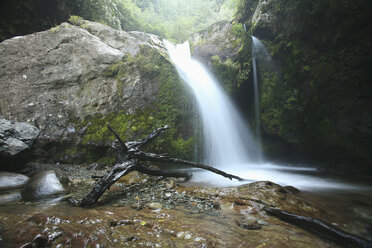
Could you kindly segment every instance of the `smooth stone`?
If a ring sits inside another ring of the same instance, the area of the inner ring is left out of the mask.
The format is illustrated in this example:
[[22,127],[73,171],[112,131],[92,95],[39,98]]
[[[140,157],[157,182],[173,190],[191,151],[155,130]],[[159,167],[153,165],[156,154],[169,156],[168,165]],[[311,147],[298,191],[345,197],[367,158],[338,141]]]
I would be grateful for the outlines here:
[[45,171],[37,174],[33,177],[31,179],[25,186],[21,193],[23,200],[37,200],[47,198],[58,195],[63,194],[65,190],[56,175],[54,171]]
[[162,204],[154,202],[155,203],[150,203],[146,204],[147,207],[154,210],[158,209],[162,209],[163,205],[162,207]]
[[0,172],[0,192],[5,191],[22,188],[30,179],[30,178],[24,175],[16,173],[4,172]]
[[15,191],[13,192],[8,192],[10,193],[0,195],[0,205],[3,205],[10,202],[19,201],[22,199],[21,194],[19,191]]

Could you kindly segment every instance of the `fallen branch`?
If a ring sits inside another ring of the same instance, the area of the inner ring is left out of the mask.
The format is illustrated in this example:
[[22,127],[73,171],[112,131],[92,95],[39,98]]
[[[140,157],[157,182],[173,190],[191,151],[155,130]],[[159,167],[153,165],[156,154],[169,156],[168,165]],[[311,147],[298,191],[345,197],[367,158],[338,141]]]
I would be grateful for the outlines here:
[[322,238],[324,238],[344,247],[357,248],[372,248],[372,241],[367,240],[362,238],[348,233],[336,228],[329,224],[317,219],[305,216],[298,215],[286,212],[276,208],[265,207],[264,210],[266,212],[270,215],[277,217],[282,220],[300,227]]
[[[182,177],[188,179],[192,176],[191,172],[169,172],[150,168],[139,163],[143,161],[154,161],[162,163],[181,164],[189,167],[198,168],[210,171],[214,173],[230,179],[230,180],[235,179],[241,181],[245,180],[237,176],[230,174],[207,165],[200,164],[189,161],[176,158],[173,158],[163,154],[158,154],[140,151],[140,148],[149,143],[168,129],[171,127],[167,126],[156,129],[146,137],[138,141],[134,141],[124,142],[112,127],[108,124],[108,128],[115,136],[120,146],[120,152],[118,155],[118,162],[114,167],[107,175],[102,177],[99,183],[95,185],[95,186],[87,196],[85,196],[79,205],[84,207],[92,205],[97,202],[106,190],[123,176],[132,171],[137,171],[141,173],[155,176],[170,177],[175,177],[177,178]],[[77,204],[73,199],[71,201]]]

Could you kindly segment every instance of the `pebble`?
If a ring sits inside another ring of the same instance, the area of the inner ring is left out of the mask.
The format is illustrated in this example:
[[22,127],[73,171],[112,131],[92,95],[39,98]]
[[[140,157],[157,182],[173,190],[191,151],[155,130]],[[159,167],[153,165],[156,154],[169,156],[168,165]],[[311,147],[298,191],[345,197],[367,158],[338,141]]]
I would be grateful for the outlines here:
[[163,208],[163,205],[159,203],[155,202],[151,203],[146,204],[147,207],[154,210],[161,209]]

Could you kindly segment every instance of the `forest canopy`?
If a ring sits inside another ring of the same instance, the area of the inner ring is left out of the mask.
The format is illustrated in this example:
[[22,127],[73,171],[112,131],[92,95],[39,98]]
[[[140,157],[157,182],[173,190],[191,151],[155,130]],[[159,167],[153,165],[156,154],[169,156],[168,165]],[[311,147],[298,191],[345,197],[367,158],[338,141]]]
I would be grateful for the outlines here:
[[232,20],[235,10],[235,4],[236,0],[47,0],[36,0],[32,1],[24,0],[13,0],[2,4],[0,11],[0,41],[9,38],[19,35],[23,35],[45,30],[57,25],[68,20],[70,15],[76,15],[88,20],[102,23],[117,29],[128,31],[136,30],[155,34],[170,40],[180,42],[185,40],[193,33],[206,28],[216,22],[223,20]]
[[179,42],[184,41],[193,33],[206,28],[216,22],[223,20],[231,20],[235,11],[234,6],[234,0],[161,0],[120,0],[123,2],[133,1],[137,8],[135,8],[135,14],[142,23],[143,31],[153,33],[166,38]]

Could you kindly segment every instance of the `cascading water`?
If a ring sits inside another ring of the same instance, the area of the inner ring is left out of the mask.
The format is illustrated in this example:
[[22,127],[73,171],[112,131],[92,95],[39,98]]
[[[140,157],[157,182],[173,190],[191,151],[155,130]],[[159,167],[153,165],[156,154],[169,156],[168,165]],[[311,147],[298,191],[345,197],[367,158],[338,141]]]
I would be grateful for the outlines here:
[[[350,190],[359,189],[359,185],[348,185],[331,178],[325,178],[309,175],[309,170],[313,175],[317,172],[316,168],[312,168],[275,165],[267,162],[259,161],[260,155],[248,129],[247,128],[231,102],[213,78],[201,64],[191,58],[188,42],[175,46],[169,42],[165,41],[170,57],[176,66],[180,75],[190,86],[193,90],[200,109],[201,117],[203,125],[203,139],[205,148],[204,163],[218,167],[226,171],[251,181],[269,180],[282,185],[290,185],[300,189],[307,190],[341,189],[341,188]],[[196,183],[200,182],[204,183],[208,182],[213,185],[220,186],[227,186],[238,185],[247,182],[232,181],[207,171],[200,171],[193,173],[192,182]],[[253,37],[254,42],[254,50],[260,52],[254,55],[261,59],[262,54],[267,63],[272,59],[262,43]]]
[[204,143],[204,163],[212,165],[221,168],[240,168],[244,164],[246,165],[253,160],[257,159],[257,151],[249,131],[230,100],[224,93],[218,84],[202,65],[197,61],[191,58],[189,44],[188,42],[174,46],[172,43],[165,41],[171,60],[174,62],[180,75],[188,85],[192,88],[198,103],[201,115],[203,129]]
[[252,57],[253,71],[254,91],[255,115],[256,133],[256,137],[257,147],[260,153],[261,153],[262,149],[261,132],[260,114],[259,105],[258,81],[257,77],[256,56],[256,50],[258,47],[259,43],[258,39],[253,36],[252,37]]

